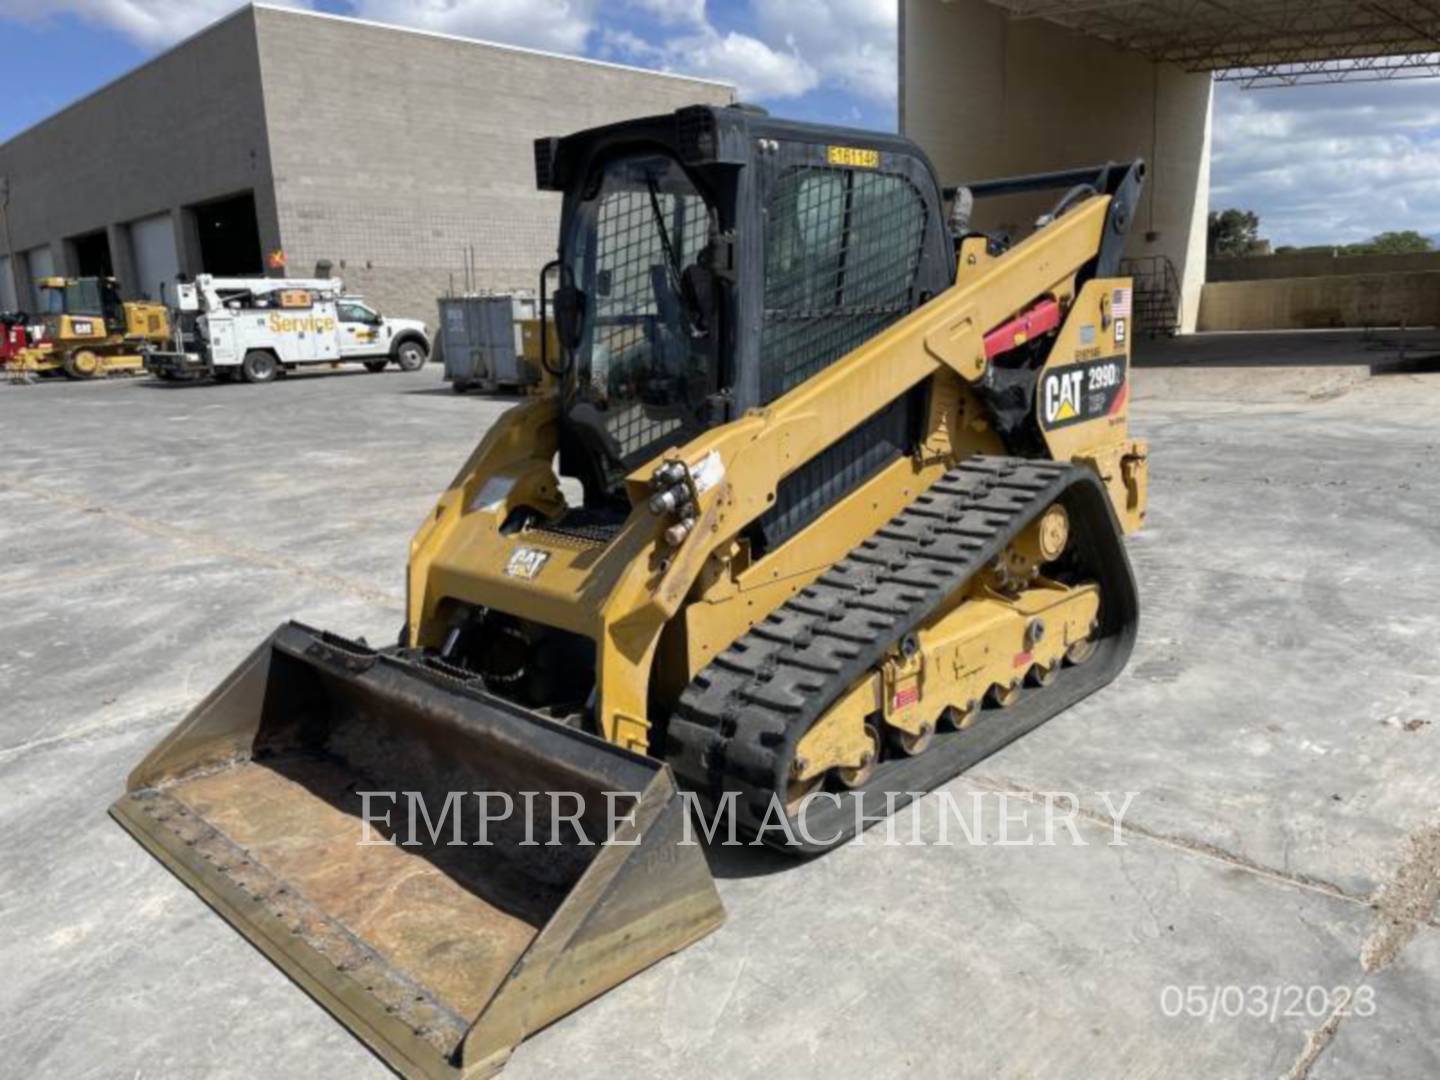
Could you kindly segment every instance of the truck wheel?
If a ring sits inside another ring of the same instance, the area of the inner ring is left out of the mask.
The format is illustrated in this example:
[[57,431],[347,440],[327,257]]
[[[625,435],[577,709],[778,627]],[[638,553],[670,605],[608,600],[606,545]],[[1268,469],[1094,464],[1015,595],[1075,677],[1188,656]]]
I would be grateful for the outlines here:
[[275,379],[278,373],[279,365],[275,357],[270,353],[258,350],[253,350],[246,353],[241,363],[241,373],[244,380],[249,383],[266,383]]
[[382,372],[388,364],[388,360],[367,360],[363,365],[368,372],[375,373]]
[[399,346],[396,353],[396,360],[402,371],[411,372],[418,371],[425,365],[427,357],[426,350],[420,343],[413,341],[406,341]]
[[79,349],[66,354],[62,362],[62,367],[65,374],[73,379],[90,379],[95,377],[100,373],[102,365],[100,358],[96,353],[88,349]]

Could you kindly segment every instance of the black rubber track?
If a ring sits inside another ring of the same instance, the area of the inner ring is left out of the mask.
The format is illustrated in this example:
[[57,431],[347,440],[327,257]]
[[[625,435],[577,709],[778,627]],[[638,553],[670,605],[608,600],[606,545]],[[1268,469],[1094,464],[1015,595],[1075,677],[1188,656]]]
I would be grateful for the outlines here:
[[772,815],[760,837],[786,853],[809,856],[836,846],[856,832],[856,798],[863,798],[867,826],[890,805],[897,808],[942,783],[1111,681],[1125,667],[1139,625],[1136,587],[1119,526],[1104,487],[1089,469],[1063,463],[999,457],[976,457],[951,470],[873,536],[734,643],[694,678],[665,727],[665,755],[682,782],[717,806],[726,792],[736,791],[735,808],[742,831],[754,835],[766,821],[773,796],[783,798],[798,740],[862,674],[880,662],[896,641],[919,628],[944,601],[1000,553],[1021,530],[1054,502],[1064,505],[1070,517],[1071,548],[1064,558],[1069,579],[1098,582],[1102,595],[1095,654],[1082,666],[1065,669],[1051,687],[1030,689],[1011,709],[987,708],[963,731],[939,732],[923,755],[881,762],[866,786],[835,799],[813,799],[804,816],[808,835],[791,844]]

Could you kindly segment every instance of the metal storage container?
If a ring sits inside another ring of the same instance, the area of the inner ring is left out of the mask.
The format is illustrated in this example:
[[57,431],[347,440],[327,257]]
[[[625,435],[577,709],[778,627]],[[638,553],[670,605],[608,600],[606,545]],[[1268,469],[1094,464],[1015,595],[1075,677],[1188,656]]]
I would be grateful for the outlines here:
[[444,375],[458,393],[467,390],[522,389],[537,379],[534,369],[520,361],[522,346],[520,322],[535,316],[535,298],[521,295],[443,297],[438,300],[440,326],[439,335],[444,364]]

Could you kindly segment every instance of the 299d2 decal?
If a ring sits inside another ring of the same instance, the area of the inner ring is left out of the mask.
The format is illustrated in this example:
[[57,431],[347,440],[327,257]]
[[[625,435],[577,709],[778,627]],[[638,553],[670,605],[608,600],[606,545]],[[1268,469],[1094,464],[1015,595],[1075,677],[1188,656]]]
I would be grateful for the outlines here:
[[1127,362],[1125,356],[1113,356],[1055,367],[1044,372],[1041,381],[1039,400],[1040,419],[1044,428],[1050,430],[1104,417],[1118,411],[1123,406],[1127,392]]

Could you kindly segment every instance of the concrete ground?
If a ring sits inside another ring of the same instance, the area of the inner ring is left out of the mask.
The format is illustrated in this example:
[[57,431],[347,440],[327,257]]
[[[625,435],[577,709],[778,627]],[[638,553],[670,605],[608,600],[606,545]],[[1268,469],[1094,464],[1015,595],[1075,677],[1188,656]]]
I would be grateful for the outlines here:
[[[1134,429],[1152,441],[1150,526],[1129,544],[1142,590],[1142,634],[1128,670],[1109,688],[993,757],[945,789],[982,813],[981,837],[996,840],[1001,805],[1018,814],[1038,792],[1074,792],[1082,807],[1077,833],[1052,846],[883,845],[877,832],[808,865],[719,851],[713,861],[730,919],[718,932],[532,1038],[515,1053],[507,1075],[763,1077],[1414,1077],[1439,1074],[1440,836],[1440,374],[1369,375],[1366,347],[1229,337],[1165,345],[1135,371]],[[147,381],[0,387],[0,955],[0,1075],[88,1077],[380,1077],[383,1065],[105,816],[131,765],[266,633],[289,616],[382,642],[399,626],[408,535],[481,433],[509,402],[451,395],[434,372],[301,376],[270,386],[167,387]],[[937,838],[941,800],[933,794],[899,817],[900,837]]]

